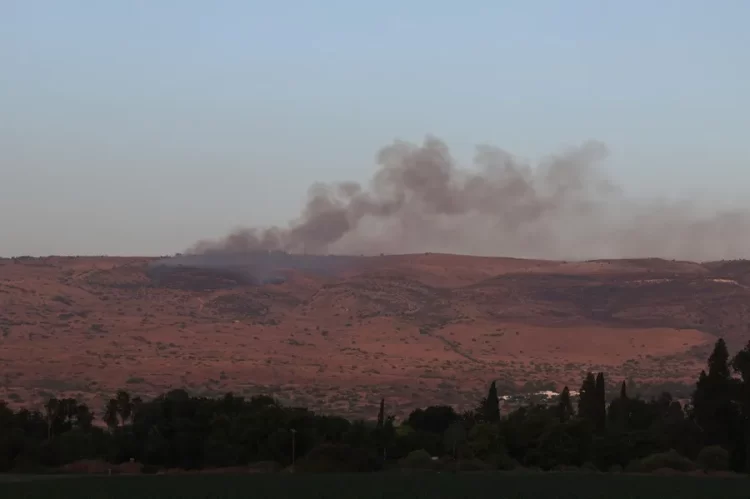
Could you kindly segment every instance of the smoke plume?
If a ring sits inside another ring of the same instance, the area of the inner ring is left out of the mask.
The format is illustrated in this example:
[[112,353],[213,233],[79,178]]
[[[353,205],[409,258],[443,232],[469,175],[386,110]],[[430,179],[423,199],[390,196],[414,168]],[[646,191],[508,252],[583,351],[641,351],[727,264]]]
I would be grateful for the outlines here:
[[367,187],[353,182],[313,185],[309,191],[309,199],[300,217],[286,228],[244,229],[231,234],[221,241],[201,241],[188,251],[193,254],[232,253],[275,250],[312,254],[362,254],[436,252],[557,259],[569,259],[658,257],[692,260],[710,260],[746,257],[750,251],[750,211],[703,212],[696,203],[661,200],[638,201],[628,196],[608,178],[601,166],[608,149],[600,142],[593,141],[549,157],[533,168],[498,147],[478,146],[472,169],[458,167],[444,142],[429,136],[421,146],[398,141],[382,149],[377,155],[378,168]]

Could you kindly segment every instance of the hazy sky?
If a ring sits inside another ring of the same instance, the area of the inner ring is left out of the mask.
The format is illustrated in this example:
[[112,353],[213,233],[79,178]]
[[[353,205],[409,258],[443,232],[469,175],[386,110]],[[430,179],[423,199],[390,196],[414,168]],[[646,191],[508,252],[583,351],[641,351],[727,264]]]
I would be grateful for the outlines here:
[[394,1],[362,2],[322,0],[289,2],[152,0],[84,1],[0,0],[0,255],[81,254],[165,254],[183,250],[199,238],[220,236],[238,226],[284,223],[302,207],[308,186],[315,181],[366,180],[373,170],[376,151],[396,138],[419,142],[429,133],[444,139],[458,158],[469,163],[475,144],[490,143],[532,160],[593,138],[605,142],[612,152],[606,168],[633,193],[681,195],[699,190],[720,198],[742,195],[750,184],[750,2],[742,0],[668,1]]

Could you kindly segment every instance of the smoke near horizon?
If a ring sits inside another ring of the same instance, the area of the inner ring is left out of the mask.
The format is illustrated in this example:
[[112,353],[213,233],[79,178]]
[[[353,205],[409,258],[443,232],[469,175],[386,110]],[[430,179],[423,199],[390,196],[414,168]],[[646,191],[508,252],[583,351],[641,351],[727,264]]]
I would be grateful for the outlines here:
[[439,252],[474,255],[577,260],[600,258],[637,258],[654,257],[700,261],[750,257],[750,211],[741,208],[723,211],[702,209],[694,200],[672,201],[666,199],[639,200],[629,195],[609,178],[602,166],[608,152],[603,142],[591,141],[549,157],[533,168],[502,149],[489,146],[477,146],[473,169],[462,168],[454,161],[445,142],[430,136],[420,145],[397,141],[377,153],[377,169],[366,187],[354,182],[312,185],[303,213],[287,227],[253,228],[239,230],[218,241],[200,241],[187,252],[191,254],[237,253],[278,250],[293,253],[320,254],[361,254]]

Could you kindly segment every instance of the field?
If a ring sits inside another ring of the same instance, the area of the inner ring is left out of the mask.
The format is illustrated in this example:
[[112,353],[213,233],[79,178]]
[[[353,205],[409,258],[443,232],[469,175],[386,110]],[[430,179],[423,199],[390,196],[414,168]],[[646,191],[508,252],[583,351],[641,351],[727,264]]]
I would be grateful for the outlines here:
[[231,391],[241,395],[271,394],[288,403],[349,416],[374,417],[381,396],[386,398],[392,412],[401,417],[415,407],[442,402],[468,408],[484,395],[491,379],[503,386],[550,383],[577,388],[588,370],[605,372],[613,384],[629,377],[643,383],[668,381],[692,385],[718,335],[726,338],[733,350],[745,344],[750,324],[750,261],[697,263],[650,259],[567,262],[422,254],[367,257],[284,258],[262,264],[275,267],[260,283],[217,268],[172,267],[155,273],[153,258],[71,257],[0,259],[0,397],[15,406],[40,406],[51,394],[74,397],[99,410],[118,388],[147,398],[179,386],[208,397]]
[[633,498],[648,499],[748,498],[749,481],[743,477],[650,476],[583,473],[493,473],[473,474],[424,474],[294,475],[263,474],[255,475],[202,475],[65,478],[11,483],[0,481],[0,497],[7,499],[37,499],[48,498],[127,499],[134,497],[141,499],[237,499],[242,498],[265,499],[307,498],[314,499],[485,499],[627,499]]

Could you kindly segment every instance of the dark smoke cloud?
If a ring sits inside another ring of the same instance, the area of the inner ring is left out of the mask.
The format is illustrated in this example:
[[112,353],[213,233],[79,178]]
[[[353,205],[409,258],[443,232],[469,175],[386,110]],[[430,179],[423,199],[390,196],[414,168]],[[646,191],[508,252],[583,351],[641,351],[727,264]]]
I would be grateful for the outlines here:
[[661,200],[639,201],[629,197],[607,177],[600,165],[608,154],[605,144],[594,141],[549,157],[533,168],[497,147],[478,146],[473,170],[458,167],[444,142],[429,136],[421,146],[398,141],[382,149],[377,156],[378,168],[367,187],[352,182],[312,185],[304,211],[288,228],[242,229],[219,241],[201,241],[188,251],[193,254],[250,252],[260,250],[280,250],[292,253],[325,254],[357,254],[441,252],[557,259],[652,257],[703,260],[745,257],[750,253],[750,212],[739,210],[723,212],[701,212],[696,203]]

